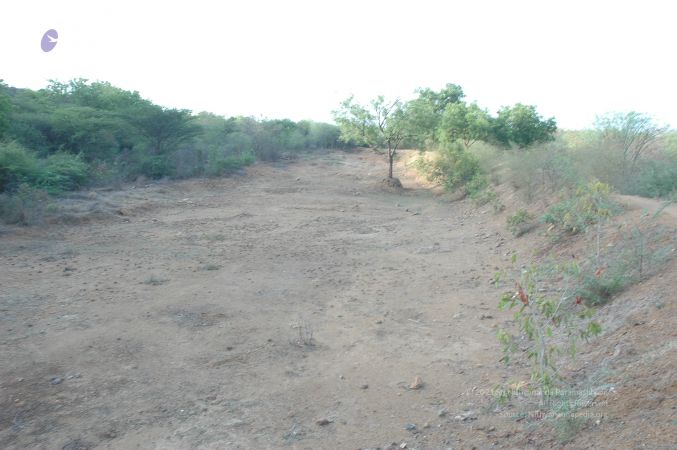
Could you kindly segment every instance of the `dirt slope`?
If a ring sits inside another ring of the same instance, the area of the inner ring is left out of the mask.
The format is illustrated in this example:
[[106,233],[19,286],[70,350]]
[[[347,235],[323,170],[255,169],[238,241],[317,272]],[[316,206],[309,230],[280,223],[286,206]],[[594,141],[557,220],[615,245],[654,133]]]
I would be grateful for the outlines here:
[[[405,192],[384,191],[378,182],[385,167],[381,159],[369,153],[333,153],[286,165],[256,165],[246,177],[182,182],[136,189],[126,197],[116,193],[120,208],[116,217],[77,225],[7,230],[0,238],[0,448],[128,449],[371,448],[407,444],[407,448],[547,448],[553,444],[511,419],[492,413],[484,391],[513,375],[502,365],[494,331],[510,317],[496,312],[497,290],[487,282],[494,272],[508,264],[513,249],[526,254],[533,244],[527,239],[512,242],[490,213],[467,202],[445,202],[405,177]],[[420,389],[408,389],[416,375],[424,382]]]

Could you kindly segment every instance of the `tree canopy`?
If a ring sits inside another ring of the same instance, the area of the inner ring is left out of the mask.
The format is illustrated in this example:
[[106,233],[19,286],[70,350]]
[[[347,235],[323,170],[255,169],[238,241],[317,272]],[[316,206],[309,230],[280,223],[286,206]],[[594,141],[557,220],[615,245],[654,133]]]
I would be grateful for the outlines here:
[[396,153],[401,143],[407,138],[409,131],[409,124],[406,105],[398,99],[387,101],[384,96],[379,96],[370,102],[370,106],[364,106],[354,101],[354,97],[350,97],[343,102],[338,110],[334,111],[334,117],[341,131],[341,140],[345,142],[370,147],[377,151],[384,150],[387,156],[388,164],[388,178],[393,179],[393,164]]

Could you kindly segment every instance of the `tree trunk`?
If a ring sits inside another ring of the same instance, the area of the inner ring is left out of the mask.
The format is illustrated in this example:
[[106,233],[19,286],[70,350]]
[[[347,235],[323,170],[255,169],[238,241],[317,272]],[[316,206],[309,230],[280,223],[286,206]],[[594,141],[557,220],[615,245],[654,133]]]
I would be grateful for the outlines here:
[[389,173],[388,178],[393,178],[393,165],[394,153],[389,147],[388,151],[389,167]]

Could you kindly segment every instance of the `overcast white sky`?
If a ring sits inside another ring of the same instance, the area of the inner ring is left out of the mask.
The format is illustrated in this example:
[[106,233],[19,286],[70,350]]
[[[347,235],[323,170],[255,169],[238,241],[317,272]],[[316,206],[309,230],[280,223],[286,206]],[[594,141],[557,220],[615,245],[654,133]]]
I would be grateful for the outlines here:
[[[11,86],[41,88],[51,79],[66,80],[77,77],[106,81],[123,88],[133,90],[162,105],[229,115],[253,115],[258,117],[331,120],[331,111],[350,93],[364,101],[379,94],[408,98],[416,87],[440,88],[447,82],[461,84],[468,97],[493,112],[500,106],[518,102],[535,104],[544,116],[555,116],[562,128],[588,127],[597,113],[634,110],[649,113],[662,122],[677,126],[677,71],[674,59],[677,30],[677,8],[669,1],[488,1],[299,1],[291,0],[203,1],[128,1],[11,0],[3,4],[0,31],[0,76]],[[59,42],[53,51],[45,54],[39,47],[43,33],[52,27],[59,32]]]

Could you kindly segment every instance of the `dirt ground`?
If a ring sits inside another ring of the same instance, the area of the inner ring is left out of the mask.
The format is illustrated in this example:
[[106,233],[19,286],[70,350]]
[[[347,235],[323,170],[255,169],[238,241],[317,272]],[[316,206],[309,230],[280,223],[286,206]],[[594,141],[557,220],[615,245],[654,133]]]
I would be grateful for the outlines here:
[[[93,204],[115,195],[115,213],[83,223],[4,229],[0,237],[0,448],[89,449],[302,449],[417,448],[551,448],[555,441],[533,441],[539,433],[493,411],[486,391],[516,374],[499,362],[501,351],[494,333],[512,317],[495,309],[500,292],[489,282],[493,274],[509,264],[512,250],[528,254],[532,245],[528,237],[514,241],[489,208],[478,208],[468,201],[451,202],[420,184],[400,165],[404,191],[386,190],[379,182],[386,168],[381,158],[368,152],[336,152],[289,163],[255,165],[246,176],[137,186],[114,194],[102,192],[85,195],[80,202]],[[674,380],[670,378],[660,403],[668,416],[674,413]],[[642,440],[657,447],[670,442],[675,421],[655,439]],[[674,369],[674,345],[667,351],[667,371]],[[667,297],[668,311],[674,311],[674,292]],[[674,344],[674,332],[662,330]],[[420,376],[421,386],[409,387]]]

